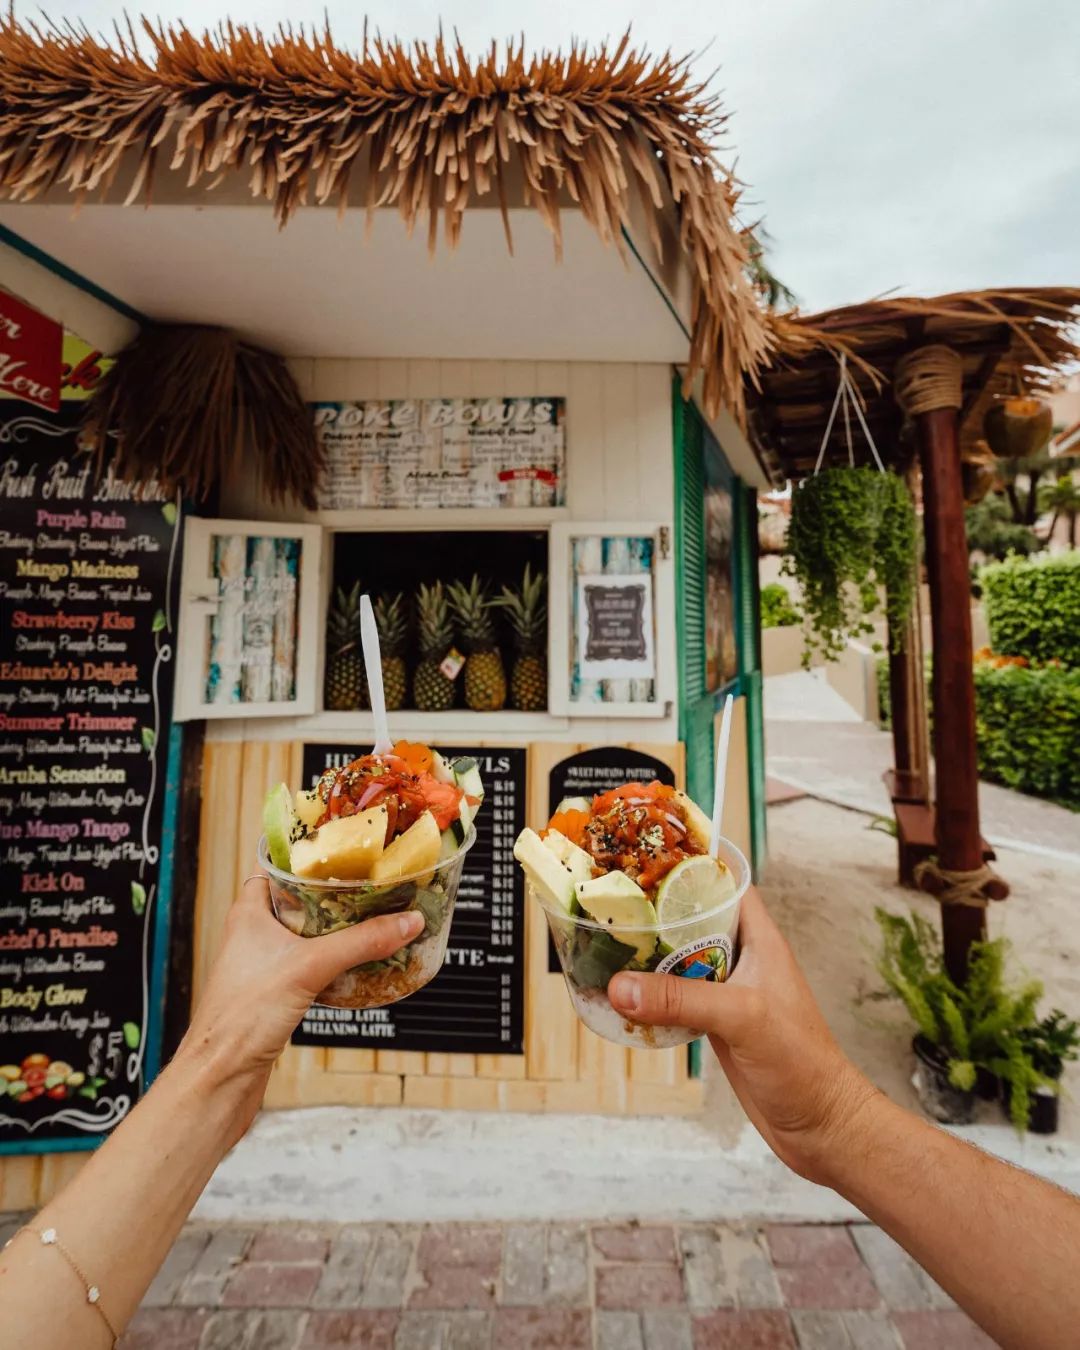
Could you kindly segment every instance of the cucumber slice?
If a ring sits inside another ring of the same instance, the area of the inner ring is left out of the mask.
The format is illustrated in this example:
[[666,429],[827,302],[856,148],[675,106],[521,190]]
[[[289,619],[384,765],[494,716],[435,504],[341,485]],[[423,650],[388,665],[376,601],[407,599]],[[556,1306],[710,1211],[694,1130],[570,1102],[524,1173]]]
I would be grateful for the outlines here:
[[[450,766],[454,783],[465,794],[480,799],[475,806],[462,797],[459,812],[462,842],[482,804],[485,794],[483,784],[476,761],[471,757],[461,757]],[[450,828],[455,828],[459,822],[454,822]]]
[[269,791],[264,803],[263,814],[263,824],[270,860],[276,868],[286,872],[290,871],[290,847],[297,829],[297,820],[291,795],[286,785],[281,783]]
[[463,757],[454,762],[451,767],[456,785],[469,795],[483,799],[485,792],[481,776],[475,759],[468,757]]
[[592,808],[592,803],[590,799],[583,796],[571,796],[562,798],[556,809],[557,813],[569,811],[580,811],[591,814]]

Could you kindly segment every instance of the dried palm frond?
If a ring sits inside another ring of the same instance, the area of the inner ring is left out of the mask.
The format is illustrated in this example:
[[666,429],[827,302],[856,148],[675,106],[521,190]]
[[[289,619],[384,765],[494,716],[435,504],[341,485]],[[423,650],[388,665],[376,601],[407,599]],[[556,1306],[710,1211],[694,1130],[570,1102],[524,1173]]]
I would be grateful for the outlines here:
[[527,203],[537,210],[560,246],[560,213],[576,206],[604,240],[620,249],[638,201],[655,246],[660,247],[662,213],[672,213],[694,287],[688,381],[700,370],[706,406],[714,414],[722,403],[741,416],[744,374],[753,380],[772,343],[748,275],[748,244],[735,219],[740,187],[718,159],[718,147],[727,119],[714,93],[692,77],[687,60],[648,56],[624,38],[614,46],[525,55],[523,44],[471,60],[460,44],[405,44],[376,37],[356,57],[335,46],[330,36],[285,28],[266,39],[255,29],[229,23],[198,38],[182,24],[156,27],[142,21],[154,58],[148,62],[131,36],[106,47],[81,27],[24,27],[10,18],[0,22],[0,194],[25,201],[58,184],[78,196],[106,191],[134,163],[126,200],[150,196],[154,172],[184,173],[190,183],[211,185],[227,170],[246,172],[252,194],[268,201],[282,224],[304,203],[397,207],[409,229],[426,216],[429,245],[435,246],[440,216],[448,244],[457,242],[468,205],[494,193],[509,238],[507,181],[521,179]]
[[[810,315],[768,313],[765,319],[774,336],[774,354],[751,398],[751,436],[775,480],[803,477],[815,466],[836,391],[839,361],[844,357],[859,394],[861,406],[885,458],[900,464],[910,451],[900,442],[901,413],[892,390],[896,363],[910,350],[929,343],[949,346],[961,357],[964,401],[961,411],[961,449],[970,452],[982,436],[984,413],[997,397],[1023,389],[1046,395],[1080,362],[1080,288],[1044,287],[959,292],[932,298],[893,296]],[[843,462],[847,455],[847,430],[841,418],[832,420],[825,462]]]
[[215,486],[243,473],[257,473],[267,495],[274,501],[296,500],[313,509],[324,457],[311,414],[283,360],[218,328],[177,325],[147,327],[123,350],[101,380],[83,418],[84,441],[96,451],[98,473],[108,468],[121,480],[140,481],[155,477],[168,492],[179,490],[199,501]]

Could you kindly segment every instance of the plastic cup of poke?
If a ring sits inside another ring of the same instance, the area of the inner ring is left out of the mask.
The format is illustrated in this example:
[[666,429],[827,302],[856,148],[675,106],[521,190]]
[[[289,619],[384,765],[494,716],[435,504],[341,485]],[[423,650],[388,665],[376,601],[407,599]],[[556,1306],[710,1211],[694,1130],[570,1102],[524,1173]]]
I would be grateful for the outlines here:
[[425,925],[418,937],[386,959],[355,966],[338,975],[316,998],[316,1005],[354,1009],[380,1007],[402,1000],[427,985],[442,968],[465,857],[477,837],[472,827],[456,851],[424,871],[387,882],[314,880],[276,868],[270,859],[265,836],[259,841],[258,861],[268,878],[273,913],[286,928],[304,938],[318,937],[380,915],[416,910],[424,916]]
[[[666,1049],[696,1040],[702,1032],[680,1027],[656,1027],[634,1021],[612,1007],[607,991],[611,978],[620,971],[641,971],[716,982],[725,981],[736,960],[741,900],[751,882],[749,863],[733,841],[722,839],[715,853],[710,853],[710,823],[688,797],[658,784],[631,784],[611,794],[563,803],[542,836],[526,829],[519,838],[514,851],[526,875],[528,893],[544,910],[571,1001],[582,1023],[605,1039],[634,1048]],[[604,865],[606,848],[625,859],[626,870]],[[581,842],[575,843],[562,829],[570,831]]]
[[317,995],[316,1004],[355,1009],[384,1006],[408,997],[429,983],[442,967],[466,855],[477,837],[473,821],[485,794],[476,761],[468,756],[449,761],[427,746],[399,741],[390,753],[364,755],[337,769],[328,769],[311,789],[292,795],[284,783],[270,790],[263,808],[265,834],[258,845],[258,861],[268,879],[273,912],[282,924],[302,938],[317,938],[381,915],[418,911],[425,920],[419,936],[387,958],[349,968]]

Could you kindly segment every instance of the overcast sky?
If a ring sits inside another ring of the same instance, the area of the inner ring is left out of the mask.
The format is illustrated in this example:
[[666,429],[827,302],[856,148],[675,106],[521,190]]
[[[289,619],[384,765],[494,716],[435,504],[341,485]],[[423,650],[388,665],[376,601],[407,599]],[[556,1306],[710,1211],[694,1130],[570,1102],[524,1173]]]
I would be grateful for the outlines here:
[[[1080,4],[1073,0],[663,0],[515,0],[459,0],[455,8],[418,0],[376,0],[367,11],[371,25],[401,37],[431,37],[441,18],[474,52],[511,31],[523,31],[530,48],[617,35],[631,22],[636,40],[651,48],[703,53],[696,63],[702,76],[712,71],[731,112],[729,152],[747,186],[745,213],[749,221],[763,216],[772,239],[772,269],[797,293],[805,311],[860,300],[895,289],[917,294],[1009,284],[1080,284]],[[291,0],[160,0],[156,13],[201,28],[225,15],[269,28],[281,20],[318,20],[324,5]],[[110,0],[47,0],[46,12],[100,29],[123,14],[124,4]],[[326,7],[339,45],[359,44],[363,3],[332,0]],[[18,1],[19,17],[32,17],[40,7]]]

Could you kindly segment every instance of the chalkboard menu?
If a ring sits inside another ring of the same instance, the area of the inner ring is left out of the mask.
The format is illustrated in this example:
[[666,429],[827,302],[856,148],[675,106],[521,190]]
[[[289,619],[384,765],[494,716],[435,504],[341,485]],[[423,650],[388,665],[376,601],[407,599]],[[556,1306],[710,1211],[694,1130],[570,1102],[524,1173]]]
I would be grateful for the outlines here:
[[[591,797],[620,786],[629,781],[649,782],[655,780],[675,786],[675,774],[668,764],[648,754],[619,746],[604,746],[579,753],[556,763],[549,772],[549,816],[554,813],[563,798],[576,796]],[[549,972],[561,974],[562,968],[553,943],[549,938]]]
[[178,507],[149,483],[137,490],[108,478],[98,483],[77,445],[77,409],[66,403],[56,415],[5,402],[0,409],[0,1058],[0,1151],[62,1140],[90,1143],[123,1120],[142,1091],[159,1050],[149,1030],[156,989],[153,936],[159,905],[159,856],[172,695],[172,650],[180,524]]
[[[453,1053],[522,1053],[524,1004],[524,886],[513,856],[513,843],[525,823],[526,751],[521,748],[483,749],[439,746],[444,757],[473,756],[477,761],[485,787],[485,800],[476,820],[477,839],[465,859],[443,970],[423,989],[398,1003],[376,1009],[312,1008],[292,1038],[296,1045],[359,1047]],[[369,746],[308,745],[304,747],[303,776],[310,786],[328,767],[338,767],[371,750]]]

